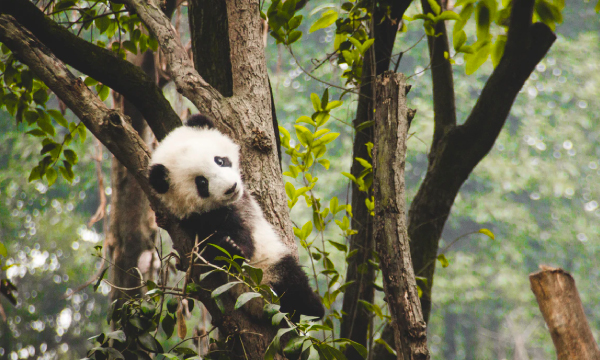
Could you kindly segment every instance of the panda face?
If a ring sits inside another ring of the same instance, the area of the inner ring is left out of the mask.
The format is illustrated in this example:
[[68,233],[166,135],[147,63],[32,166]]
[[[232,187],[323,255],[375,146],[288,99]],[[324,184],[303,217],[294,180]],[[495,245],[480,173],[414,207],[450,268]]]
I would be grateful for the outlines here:
[[184,126],[173,131],[158,145],[151,160],[149,181],[172,212],[183,219],[193,213],[203,213],[229,205],[239,200],[244,192],[239,167],[239,148],[232,140],[215,129],[210,129]]

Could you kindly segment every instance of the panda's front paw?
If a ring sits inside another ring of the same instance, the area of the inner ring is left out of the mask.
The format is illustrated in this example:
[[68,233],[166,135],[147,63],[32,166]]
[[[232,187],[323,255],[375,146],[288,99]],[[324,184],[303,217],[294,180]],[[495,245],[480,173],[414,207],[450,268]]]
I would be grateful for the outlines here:
[[225,241],[229,247],[235,251],[236,253],[233,255],[238,255],[243,257],[245,258],[246,257],[244,252],[228,235],[225,239]]

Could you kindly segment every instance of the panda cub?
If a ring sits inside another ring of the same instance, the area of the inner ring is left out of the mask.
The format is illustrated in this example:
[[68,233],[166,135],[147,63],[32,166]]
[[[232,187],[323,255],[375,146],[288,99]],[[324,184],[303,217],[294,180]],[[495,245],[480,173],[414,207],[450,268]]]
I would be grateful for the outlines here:
[[[150,164],[149,181],[170,211],[180,218],[183,229],[193,237],[197,235],[200,242],[204,239],[227,250],[232,255],[236,254],[246,258],[250,265],[263,269],[263,282],[267,284],[280,296],[281,312],[301,314],[322,318],[325,310],[318,297],[311,288],[307,277],[290,250],[281,240],[271,225],[265,218],[258,204],[244,188],[239,167],[239,146],[228,137],[216,129],[211,119],[202,115],[194,115],[188,119],[185,125],[172,131],[158,146],[152,156]],[[210,261],[220,254],[213,246],[207,246],[204,251],[204,257]]]

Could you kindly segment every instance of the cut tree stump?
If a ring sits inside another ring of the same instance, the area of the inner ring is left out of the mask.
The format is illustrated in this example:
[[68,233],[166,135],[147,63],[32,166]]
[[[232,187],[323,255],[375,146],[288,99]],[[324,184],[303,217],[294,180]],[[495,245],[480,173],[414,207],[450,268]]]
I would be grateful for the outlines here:
[[535,295],[541,311],[550,331],[556,350],[558,360],[600,360],[600,350],[591,332],[573,277],[562,269],[540,265],[541,271],[534,273],[529,276],[532,291]]

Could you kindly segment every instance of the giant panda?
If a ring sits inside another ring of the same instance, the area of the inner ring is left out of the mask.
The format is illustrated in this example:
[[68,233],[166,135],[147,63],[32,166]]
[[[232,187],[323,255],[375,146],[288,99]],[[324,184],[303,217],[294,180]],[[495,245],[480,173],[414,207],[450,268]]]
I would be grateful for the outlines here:
[[[246,191],[241,178],[239,159],[239,146],[215,128],[212,119],[202,115],[193,115],[180,127],[168,134],[157,146],[151,158],[149,170],[149,181],[168,209],[180,219],[182,228],[192,237],[212,243],[247,259],[250,265],[263,269],[263,282],[269,285],[280,298],[280,311],[293,314],[296,320],[301,314],[323,318],[324,308],[318,296],[311,288],[307,277],[291,251],[282,241],[264,215],[254,198]],[[218,250],[209,245],[204,250],[205,257],[210,261],[218,254]]]

